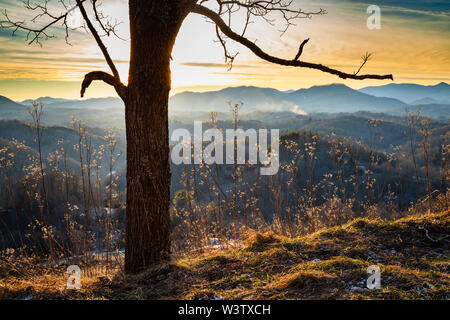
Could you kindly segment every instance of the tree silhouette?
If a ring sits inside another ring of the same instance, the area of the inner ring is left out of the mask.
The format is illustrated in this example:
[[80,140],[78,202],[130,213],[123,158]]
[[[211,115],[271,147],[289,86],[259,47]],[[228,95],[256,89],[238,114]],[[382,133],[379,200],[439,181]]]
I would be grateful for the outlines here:
[[[129,78],[127,84],[122,82],[114,62],[102,40],[103,36],[114,36],[117,24],[111,18],[102,14],[97,0],[61,0],[57,1],[43,0],[37,3],[24,0],[24,7],[36,13],[31,21],[13,21],[5,10],[1,27],[11,29],[14,34],[19,30],[26,33],[29,43],[39,43],[52,37],[51,28],[61,24],[64,28],[67,42],[71,28],[67,21],[73,10],[79,10],[84,20],[84,28],[92,34],[112,73],[94,71],[86,74],[81,86],[81,97],[93,81],[102,81],[112,86],[125,104],[125,115],[127,142],[127,194],[125,271],[131,273],[139,272],[151,265],[168,259],[170,250],[170,223],[169,219],[170,181],[168,119],[168,103],[171,80],[170,64],[173,45],[184,19],[190,14],[198,14],[215,23],[217,38],[224,51],[225,60],[231,68],[237,54],[231,54],[226,44],[228,40],[233,40],[248,48],[259,58],[278,65],[315,69],[346,79],[393,79],[391,75],[359,74],[370,55],[363,56],[363,63],[357,72],[347,73],[316,63],[302,61],[302,54],[309,39],[303,41],[291,60],[271,55],[245,36],[250,23],[256,21],[273,24],[276,19],[284,23],[283,33],[298,20],[327,13],[323,9],[313,12],[306,12],[296,6],[292,0],[129,0],[130,46]],[[244,17],[240,31],[233,30],[231,20],[238,14]],[[60,6],[60,10],[53,10],[52,3]],[[42,22],[39,27],[35,27],[38,22]]]

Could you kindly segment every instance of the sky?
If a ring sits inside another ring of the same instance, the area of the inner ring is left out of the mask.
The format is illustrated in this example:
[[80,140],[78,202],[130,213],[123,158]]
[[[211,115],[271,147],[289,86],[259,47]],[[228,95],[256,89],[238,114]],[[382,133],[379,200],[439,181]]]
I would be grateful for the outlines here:
[[[273,26],[260,19],[249,25],[247,36],[265,50],[273,55],[289,59],[294,57],[301,42],[306,38],[310,38],[302,56],[303,60],[327,65],[350,73],[358,69],[362,55],[367,51],[374,54],[361,73],[393,74],[396,83],[413,83],[432,85],[442,82],[450,82],[450,0],[441,1],[389,0],[380,1],[346,0],[294,0],[293,6],[312,12],[322,7],[328,14],[299,20],[282,35],[278,31],[282,28],[280,16],[276,14],[270,17],[275,21]],[[223,48],[216,42],[214,26],[199,15],[190,14],[183,23],[172,54],[172,94],[186,90],[195,91],[215,90],[229,86],[255,86],[276,88],[282,90],[297,89],[333,83],[343,83],[354,88],[387,84],[389,80],[370,80],[366,81],[342,80],[335,76],[312,70],[274,65],[260,60],[244,47],[229,40],[229,47],[232,52],[239,52],[231,72],[224,63]],[[95,70],[109,71],[100,51],[91,35],[82,29],[71,31],[67,45],[62,26],[55,26],[50,33],[56,37],[42,42],[42,46],[36,44],[28,45],[25,34],[18,32],[12,38],[10,30],[0,28],[0,94],[16,101],[45,96],[64,98],[79,98],[80,85],[85,73]],[[129,53],[127,5],[126,0],[103,0],[102,11],[123,23],[117,28],[120,38],[112,37],[104,39],[124,82],[127,78]],[[14,19],[30,21],[33,15],[19,0],[0,0],[0,9]],[[381,8],[381,29],[370,30],[367,26],[367,9],[372,4]],[[113,89],[103,83],[95,83],[87,91],[86,98],[115,96]],[[69,21],[72,28],[80,27],[82,19],[78,11],[74,11]],[[242,21],[238,13],[233,19],[232,28],[237,31],[242,30]],[[52,0],[51,12],[56,15],[65,9]],[[32,0],[38,4],[44,0]],[[37,20],[32,26],[40,25]]]

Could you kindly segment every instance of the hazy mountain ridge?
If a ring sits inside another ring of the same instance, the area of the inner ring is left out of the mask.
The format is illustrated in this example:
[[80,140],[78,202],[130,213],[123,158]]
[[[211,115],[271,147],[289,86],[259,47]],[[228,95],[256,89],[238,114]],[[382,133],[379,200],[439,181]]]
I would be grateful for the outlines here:
[[444,82],[438,84],[433,86],[426,86],[414,84],[390,84],[383,86],[372,86],[364,88],[358,91],[379,97],[388,97],[398,99],[410,104],[417,103],[424,103],[417,100],[426,99],[434,99],[433,103],[450,104],[450,85]]
[[369,111],[376,111],[380,112],[392,110],[392,108],[400,108],[405,106],[406,104],[402,101],[390,98],[376,97],[354,90],[342,84],[334,84],[327,86],[315,86],[308,89],[301,89],[289,95],[293,101],[303,109],[309,113],[320,112],[346,112]]
[[19,103],[26,106],[30,105],[34,102],[41,102],[46,105],[54,103],[63,103],[71,100],[67,99],[59,98],[54,98],[50,97],[46,96],[48,97],[42,97],[35,99],[37,100],[29,99],[18,102]]
[[[41,128],[41,146],[43,154],[47,159],[48,154],[61,148],[58,144],[59,140],[63,141],[69,158],[77,158],[78,154],[73,147],[78,144],[78,132],[72,128],[61,126],[46,126]],[[4,143],[0,142],[0,147],[6,142],[15,139],[23,143],[28,147],[32,149],[37,149],[37,144],[35,140],[35,129],[30,124],[22,122],[18,120],[0,120],[0,138]],[[92,131],[89,127],[89,131],[92,138],[91,143],[92,141],[93,148],[105,143],[105,141],[100,132],[94,129]],[[121,148],[124,145],[118,144]]]
[[26,108],[23,106],[11,100],[6,97],[0,95],[0,119],[4,118],[9,119],[13,119],[17,117],[21,117],[22,115],[26,113]]
[[[348,113],[361,112],[384,113],[397,116],[405,116],[405,107],[409,105],[410,111],[416,111],[419,104],[422,115],[445,120],[450,117],[450,85],[443,83],[435,86],[424,86],[412,84],[391,84],[383,86],[364,88],[360,90],[354,90],[342,84],[334,84],[322,86],[316,86],[306,89],[282,91],[270,88],[248,87],[231,87],[216,91],[202,92],[182,92],[171,97],[169,101],[169,115],[171,119],[183,121],[207,120],[211,111],[219,112],[221,119],[229,119],[230,108],[229,103],[244,103],[240,113],[249,121],[253,115],[255,120],[264,120],[258,112],[269,113],[273,115],[288,116],[324,113]],[[46,97],[36,99],[45,103],[45,115],[42,120],[49,125],[69,125],[71,115],[86,121],[89,126],[98,126],[104,128],[124,129],[124,103],[118,98],[100,98],[81,100],[71,100]],[[29,115],[24,105],[30,105],[33,100],[26,100],[20,104],[0,95],[0,119],[29,121]],[[405,100],[413,102],[411,107]],[[397,99],[400,97],[406,100]]]
[[288,94],[282,92],[275,89],[267,88],[251,87],[230,87],[218,91],[200,92],[182,92],[171,97],[169,101],[169,108],[173,111],[222,111],[228,111],[229,107],[227,101],[234,103],[244,102],[246,111],[279,109],[279,111],[285,108],[293,107],[291,101],[287,100]]
[[[342,84],[333,84],[323,86],[314,86],[307,89],[280,91],[269,88],[245,87],[236,87],[215,91],[201,93],[185,92],[174,95],[169,101],[169,109],[173,114],[187,112],[205,112],[216,111],[224,113],[229,111],[227,100],[233,103],[245,103],[241,113],[251,113],[256,111],[273,112],[291,112],[299,114],[306,113],[320,113],[327,112],[331,113],[367,111],[380,113],[381,112],[393,115],[405,115],[405,106],[414,106],[421,105],[422,115],[426,116],[446,118],[450,117],[450,104],[443,103],[446,96],[450,97],[450,87],[446,84],[441,84],[436,86],[404,85],[415,92],[414,103],[410,104],[399,98],[406,90],[401,84],[399,87],[390,87],[391,85],[375,87],[369,87],[359,90],[352,89]],[[385,93],[380,95],[372,95],[366,91],[373,91],[382,92],[385,87]],[[395,94],[396,88],[400,91]],[[411,111],[416,111],[413,107]]]
[[198,111],[202,110],[223,112],[228,110],[227,100],[237,103],[244,102],[244,108],[243,112],[251,112],[256,110],[269,111],[291,111],[295,113],[338,112],[352,112],[366,110],[388,111],[394,108],[402,108],[407,104],[396,99],[375,97],[354,90],[344,85],[338,84],[324,86],[315,86],[308,89],[302,89],[292,92],[283,92],[273,89],[266,88],[246,87],[227,88],[222,90],[202,93],[184,92],[176,95],[171,98],[169,104],[173,111],[183,112],[187,107],[191,110]]

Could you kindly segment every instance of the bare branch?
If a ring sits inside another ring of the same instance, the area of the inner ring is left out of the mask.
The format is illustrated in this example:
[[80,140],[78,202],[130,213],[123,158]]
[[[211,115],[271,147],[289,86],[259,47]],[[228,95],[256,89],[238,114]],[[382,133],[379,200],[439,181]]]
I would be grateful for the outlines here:
[[297,54],[294,59],[294,61],[300,60],[298,59],[301,57],[304,47],[308,42],[311,39],[307,38],[309,39],[305,39],[301,44],[299,48],[299,50]]
[[253,42],[233,31],[222,18],[219,14],[206,7],[195,3],[191,8],[191,12],[202,15],[212,20],[216,24],[223,34],[224,34],[229,38],[243,45],[252,51],[258,57],[269,62],[280,65],[313,69],[336,75],[343,79],[352,79],[356,80],[371,79],[388,79],[393,80],[392,74],[384,75],[368,74],[362,75],[347,73],[322,65],[323,64],[312,63],[296,60],[288,60],[273,56],[265,52]]
[[97,31],[90,20],[86,11],[83,5],[83,0],[76,0],[76,2],[84,19],[85,20],[90,32],[91,32],[98,45],[102,52],[106,61],[112,72],[116,80],[120,82],[120,77],[117,69],[106,47],[100,37]]
[[372,56],[372,54],[367,52],[362,56],[362,62],[359,68],[355,73],[354,71],[354,75],[360,74],[359,73],[365,65],[370,59]]
[[216,0],[219,6],[223,6],[236,7],[235,12],[242,8],[246,9],[249,15],[261,18],[271,25],[274,25],[274,20],[272,20],[267,16],[271,13],[280,13],[285,24],[284,30],[280,30],[282,36],[291,26],[295,26],[294,21],[298,19],[303,19],[307,18],[311,20],[311,16],[327,14],[325,10],[320,8],[318,11],[304,11],[299,8],[297,9],[293,7],[293,0],[220,0]]
[[[281,18],[285,25],[282,31],[280,30],[282,36],[287,31],[289,27],[294,25],[295,20],[303,18],[310,18],[314,15],[326,14],[325,10],[321,9],[317,11],[306,12],[299,8],[295,9],[292,5],[293,0],[243,0],[237,1],[215,0],[218,6],[217,13],[227,24],[231,28],[232,15],[241,10],[245,10],[245,20],[243,23],[243,29],[240,36],[245,36],[248,26],[253,23],[252,18],[259,18],[274,27],[276,20],[269,17],[272,14],[281,14]],[[216,28],[216,34],[219,42],[222,46],[224,50],[225,61],[228,65],[230,71],[233,65],[234,60],[238,54],[231,54],[227,47],[225,36],[217,26]],[[205,0],[200,2],[200,4],[209,2]]]
[[[47,5],[49,1],[45,0],[43,4],[36,4],[38,3],[31,4],[30,0],[23,0],[24,7],[29,10],[38,12],[30,22],[36,23],[38,19],[45,17],[51,20],[39,28],[34,28],[26,25],[24,21],[15,21],[11,20],[6,9],[3,13],[5,20],[0,21],[0,28],[11,29],[13,35],[20,30],[25,32],[27,41],[29,41],[29,45],[36,43],[42,46],[40,40],[47,40],[55,36],[47,32],[53,26],[59,23],[65,28],[66,37],[65,35],[66,43],[69,44],[68,39],[69,29],[74,30],[68,26],[67,21],[69,14],[79,6],[77,5],[71,9],[61,0],[61,4],[65,7],[66,11],[65,13],[56,15],[50,12]],[[80,0],[81,4],[87,0]]]
[[[234,60],[239,53],[231,54],[230,54],[226,44],[226,40],[223,37],[218,26],[216,24],[216,35],[218,39],[219,42],[223,48],[224,52],[225,63],[228,64],[228,71],[232,70]],[[223,6],[219,6],[219,13],[217,14],[221,15],[223,12]],[[228,15],[229,21],[228,23],[231,24],[231,14],[229,9],[227,9],[229,13]],[[245,28],[243,32],[244,34],[245,32]]]
[[98,0],[91,0],[95,19],[98,23],[105,34],[107,37],[111,36],[111,34],[122,40],[124,40],[117,34],[116,29],[121,23],[116,20],[113,24],[110,18],[98,10],[99,5],[101,4],[98,4]]
[[125,101],[127,93],[127,87],[124,85],[112,75],[102,71],[94,71],[85,75],[85,77],[82,83],[80,95],[83,97],[87,88],[90,86],[93,81],[102,81],[114,87],[119,96]]
[[[60,0],[60,4],[64,7],[65,12],[57,15],[51,12],[48,7],[49,0],[44,0],[42,4],[36,3],[31,3],[30,0],[24,0],[24,4],[25,8],[36,12],[36,14],[31,20],[32,23],[36,23],[41,18],[45,17],[49,22],[39,28],[35,28],[27,26],[24,21],[15,22],[10,18],[5,10],[4,15],[6,20],[0,22],[0,27],[14,30],[13,31],[13,35],[19,30],[26,32],[30,44],[35,42],[41,45],[40,40],[46,40],[55,36],[47,32],[53,26],[60,23],[65,27],[66,41],[68,44],[69,29],[74,30],[68,26],[67,20],[71,12],[77,9],[79,9],[88,29],[92,34],[115,78],[118,83],[120,83],[120,77],[117,69],[106,47],[102,41],[100,36],[90,20],[88,15],[83,5],[87,0],[76,0],[76,4],[71,8],[64,0]],[[118,24],[112,25],[108,22],[105,26],[102,22],[103,15],[97,11],[96,0],[92,0],[94,12],[96,18],[107,35],[111,33],[115,34],[114,27]]]
[[220,33],[219,29],[216,25],[216,35],[220,44],[222,45],[224,51],[225,63],[229,64],[228,65],[228,71],[230,71],[232,69],[233,65],[233,63],[239,52],[236,53],[232,55],[233,54],[230,54],[226,45],[226,41],[225,41]]

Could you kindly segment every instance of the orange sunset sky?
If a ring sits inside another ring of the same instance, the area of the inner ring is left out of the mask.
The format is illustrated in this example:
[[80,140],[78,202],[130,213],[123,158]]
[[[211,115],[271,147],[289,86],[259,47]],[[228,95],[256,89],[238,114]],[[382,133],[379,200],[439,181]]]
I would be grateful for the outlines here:
[[[304,38],[311,38],[304,51],[302,59],[309,62],[317,62],[349,72],[355,71],[360,63],[361,55],[368,51],[373,53],[373,57],[364,69],[363,73],[393,73],[396,83],[416,83],[429,85],[450,81],[450,1],[398,1],[394,0],[376,1],[294,1],[294,5],[312,11],[322,8],[327,9],[327,15],[300,20],[281,37],[278,31],[282,25],[271,26],[259,19],[250,25],[248,37],[258,43],[266,51],[284,58],[294,58],[299,44]],[[224,63],[222,47],[215,42],[215,28],[202,17],[191,13],[183,24],[174,49],[172,67],[172,94],[185,90],[200,91],[217,89],[229,86],[249,85],[275,88],[283,90],[304,88],[316,85],[340,82],[354,88],[386,84],[391,81],[344,81],[334,76],[315,71],[277,66],[261,61],[245,48],[229,41],[231,50],[239,53],[233,68],[230,72]],[[56,37],[37,45],[28,46],[24,34],[19,33],[13,38],[10,30],[0,28],[0,94],[16,101],[44,96],[67,98],[79,98],[80,85],[84,74],[93,70],[108,70],[99,50],[91,36],[82,30],[72,31],[69,40],[71,45],[65,44],[63,28],[57,27],[51,31]],[[127,0],[103,0],[103,11],[123,22],[118,31],[124,40],[112,38],[104,39],[125,82],[127,78],[129,50],[127,19]],[[32,17],[18,0],[0,0],[0,9],[6,9],[9,16],[24,19]],[[366,11],[370,3],[381,7],[381,30],[368,30],[366,23],[369,16]],[[87,92],[86,98],[110,96],[116,96],[112,89],[100,83],[96,83]],[[71,27],[80,26],[81,17],[75,11],[71,19]],[[233,26],[236,31],[241,30],[238,16]],[[53,1],[55,13],[60,12],[62,8],[57,6],[57,1]]]

